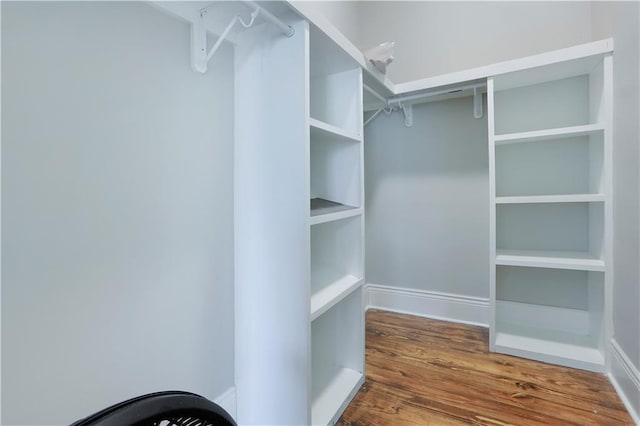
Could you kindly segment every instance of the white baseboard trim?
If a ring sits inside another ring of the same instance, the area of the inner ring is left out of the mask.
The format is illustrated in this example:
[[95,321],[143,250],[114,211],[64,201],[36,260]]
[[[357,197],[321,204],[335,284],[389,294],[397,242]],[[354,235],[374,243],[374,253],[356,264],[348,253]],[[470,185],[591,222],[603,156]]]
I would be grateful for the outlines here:
[[612,384],[636,425],[640,425],[640,372],[613,338],[610,345],[611,349],[611,369],[608,375]]
[[379,285],[370,283],[365,285],[365,293],[366,309],[378,309],[441,320],[487,327],[489,326],[489,299],[476,297],[428,291]]
[[217,397],[212,400],[221,407],[235,419],[237,415],[236,390],[234,386],[232,386],[223,393]]

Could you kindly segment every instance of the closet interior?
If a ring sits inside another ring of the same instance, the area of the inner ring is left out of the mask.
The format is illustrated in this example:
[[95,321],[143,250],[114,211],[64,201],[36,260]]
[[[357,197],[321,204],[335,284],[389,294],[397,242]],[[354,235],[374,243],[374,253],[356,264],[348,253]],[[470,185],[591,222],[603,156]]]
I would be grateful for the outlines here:
[[[285,7],[271,5],[273,13],[294,31],[265,22],[238,34],[235,56],[236,115],[235,186],[236,385],[239,421],[246,423],[276,419],[299,424],[334,424],[364,381],[364,312],[368,302],[365,284],[365,182],[363,104],[368,116],[394,105],[411,128],[413,104],[428,96],[430,103],[465,96],[475,105],[469,121],[486,115],[488,134],[477,136],[488,144],[489,191],[485,203],[489,212],[487,272],[490,286],[487,314],[491,350],[594,371],[606,371],[608,360],[607,344],[611,335],[611,39],[395,86],[377,71],[344,36],[303,3],[294,2]],[[287,394],[288,418],[279,418],[278,401]],[[487,110],[482,112],[482,94],[487,98]],[[277,342],[264,354],[266,342]],[[290,374],[293,363],[297,376]]]

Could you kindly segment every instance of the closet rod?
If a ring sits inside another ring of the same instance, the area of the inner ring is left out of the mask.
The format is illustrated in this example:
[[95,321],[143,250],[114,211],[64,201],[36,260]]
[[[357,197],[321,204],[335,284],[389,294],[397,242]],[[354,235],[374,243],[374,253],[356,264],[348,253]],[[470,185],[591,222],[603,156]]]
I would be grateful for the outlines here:
[[460,92],[466,90],[470,90],[482,88],[486,88],[486,83],[478,83],[456,87],[434,92],[430,92],[418,94],[402,96],[391,98],[386,100],[386,103],[391,106],[395,104],[399,104],[407,102],[415,101],[423,99],[430,97]]
[[385,98],[376,91],[367,85],[365,84],[363,84],[363,88],[372,95],[376,98],[382,102],[386,104],[387,103],[387,99]]
[[242,3],[255,10],[259,11],[259,14],[274,25],[287,37],[291,37],[294,35],[295,31],[291,26],[286,24],[269,12],[263,8],[254,1],[248,0],[238,0]]

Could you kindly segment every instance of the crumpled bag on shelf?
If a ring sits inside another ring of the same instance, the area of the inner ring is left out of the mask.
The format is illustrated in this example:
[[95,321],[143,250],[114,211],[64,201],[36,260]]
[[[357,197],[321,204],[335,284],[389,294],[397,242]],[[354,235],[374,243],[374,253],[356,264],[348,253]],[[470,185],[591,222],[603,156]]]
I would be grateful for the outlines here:
[[368,49],[363,50],[363,54],[365,55],[366,59],[370,61],[375,67],[377,69],[384,74],[386,73],[386,67],[394,60],[393,54],[393,50],[396,42],[385,42],[378,45]]

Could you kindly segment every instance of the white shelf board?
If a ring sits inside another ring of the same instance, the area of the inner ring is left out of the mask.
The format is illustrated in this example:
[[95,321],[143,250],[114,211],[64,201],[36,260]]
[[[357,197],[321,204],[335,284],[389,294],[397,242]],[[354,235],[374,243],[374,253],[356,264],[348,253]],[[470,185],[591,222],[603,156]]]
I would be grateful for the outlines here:
[[604,131],[604,126],[600,124],[590,124],[588,125],[583,125],[541,130],[507,134],[495,135],[494,140],[496,146],[520,143],[532,142],[557,139],[578,137],[600,133]]
[[496,255],[496,265],[507,266],[516,266],[546,268],[590,271],[605,272],[605,261],[585,252],[559,251],[516,250],[502,250],[498,249]]
[[361,208],[353,207],[351,209],[333,213],[322,214],[310,217],[309,222],[310,225],[315,225],[344,219],[348,218],[362,215],[363,209]]
[[545,195],[523,196],[500,196],[496,197],[496,204],[523,204],[546,203],[578,203],[601,202],[605,202],[605,196],[602,194],[561,194],[559,195]]
[[563,333],[562,339],[546,339],[544,330],[529,329],[527,333],[523,333],[521,329],[512,331],[507,327],[496,324],[497,331],[495,339],[495,351],[507,354],[565,366],[599,372],[604,372],[605,362],[603,353],[593,344],[591,336],[581,336],[568,333]]
[[326,425],[331,424],[336,421],[353,398],[364,381],[364,377],[362,373],[351,369],[343,368],[335,375],[323,391],[315,397],[312,403],[312,425]]
[[332,141],[350,141],[361,142],[361,136],[355,133],[335,126],[313,118],[310,118],[309,122],[310,126],[311,139],[327,140]]
[[[394,89],[396,95],[411,93],[443,86],[462,83],[503,74],[551,65],[565,62],[569,64],[577,59],[601,56],[613,51],[613,39],[609,38],[553,51],[497,63],[485,66],[464,70],[407,82],[395,84]],[[573,75],[589,72],[592,61],[586,60],[580,62],[581,69],[574,71]]]
[[363,280],[352,275],[346,275],[331,283],[312,295],[310,305],[311,311],[311,322],[326,312],[354,291],[362,286]]

